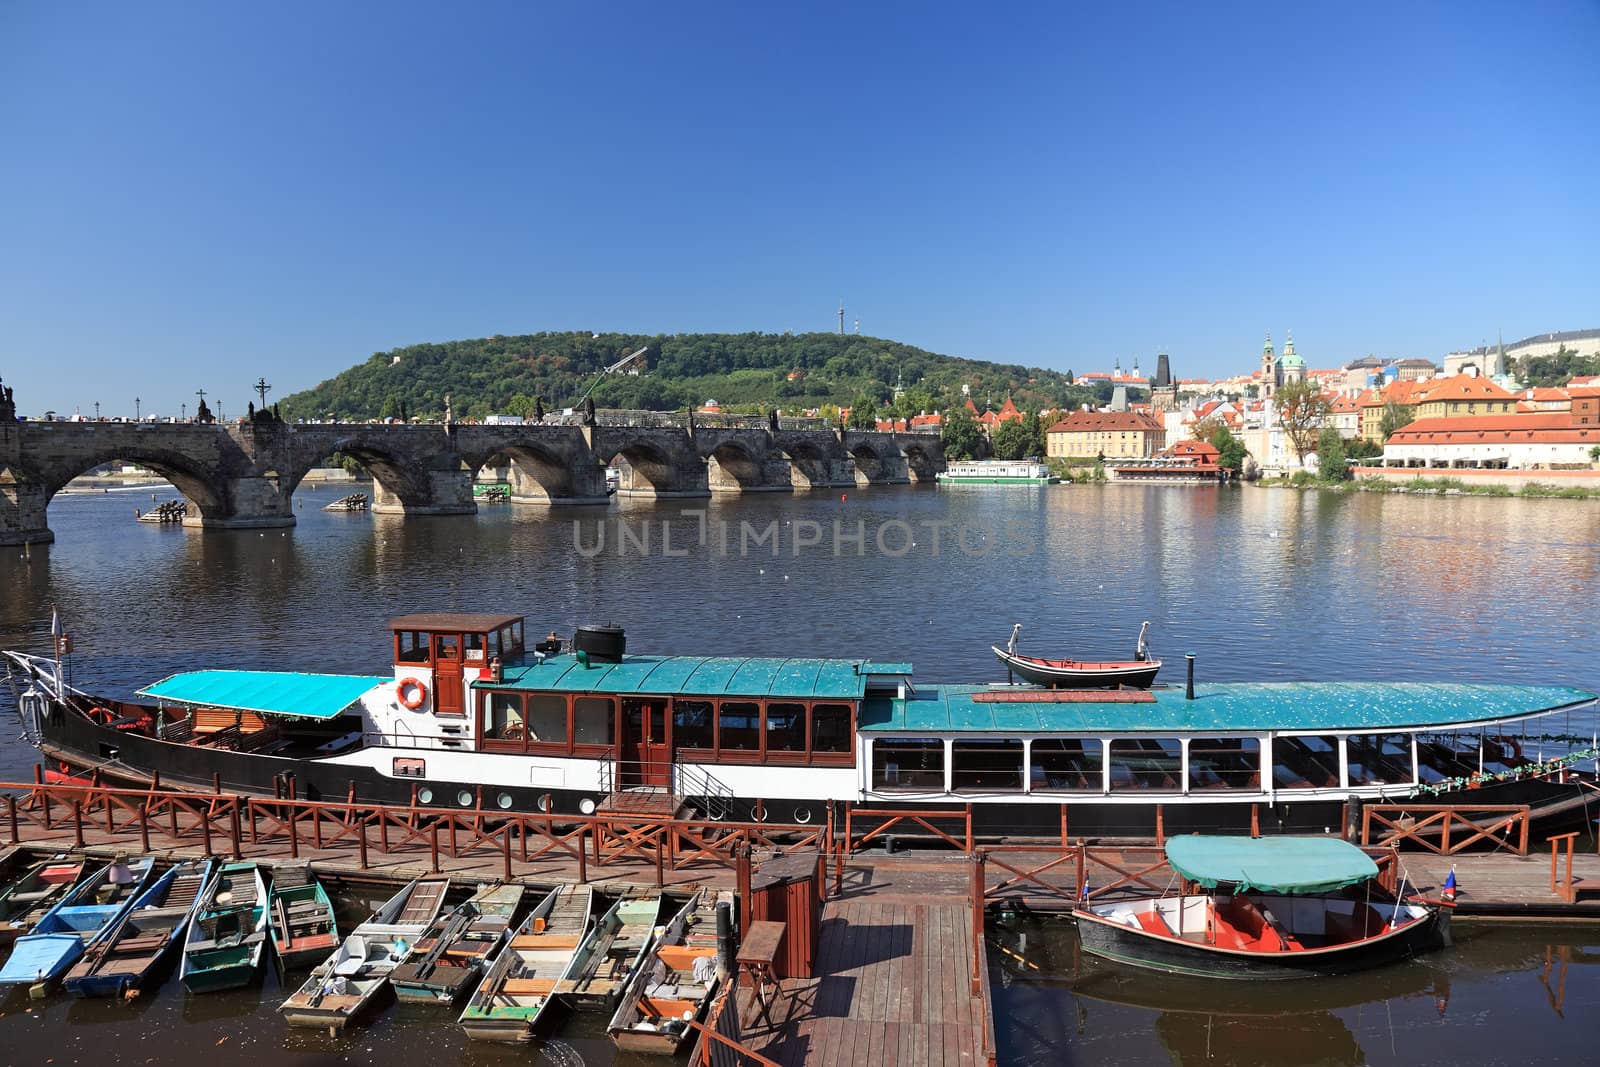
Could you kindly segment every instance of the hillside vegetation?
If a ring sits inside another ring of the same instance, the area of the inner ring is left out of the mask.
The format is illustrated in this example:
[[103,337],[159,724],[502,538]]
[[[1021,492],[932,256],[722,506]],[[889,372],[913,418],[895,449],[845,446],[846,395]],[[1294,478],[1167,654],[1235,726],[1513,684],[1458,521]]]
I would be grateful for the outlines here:
[[986,398],[998,407],[1009,392],[1024,411],[1091,400],[1093,392],[1070,384],[1070,373],[955,358],[886,339],[829,333],[632,335],[579,332],[504,336],[409,346],[379,353],[314,388],[282,399],[281,410],[286,419],[362,419],[400,415],[425,418],[441,416],[447,394],[456,418],[526,413],[540,397],[547,411],[575,405],[604,367],[641,348],[647,348],[648,373],[639,376],[607,375],[591,393],[598,408],[678,410],[716,399],[725,409],[760,411],[775,406],[789,412],[828,406],[886,406],[899,379],[907,391],[896,411],[906,413],[958,404],[963,383],[981,410]]

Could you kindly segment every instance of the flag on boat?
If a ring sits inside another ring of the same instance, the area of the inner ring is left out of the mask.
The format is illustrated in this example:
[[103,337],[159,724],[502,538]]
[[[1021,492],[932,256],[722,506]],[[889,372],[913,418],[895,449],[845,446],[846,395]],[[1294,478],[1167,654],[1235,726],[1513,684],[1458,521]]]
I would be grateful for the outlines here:
[[1089,899],[1090,891],[1090,883],[1088,878],[1086,877],[1082,887],[1080,900],[1086,901]]
[[1442,894],[1445,900],[1454,900],[1457,893],[1457,879],[1454,865],[1453,864],[1442,887]]
[[53,604],[52,611],[51,633],[53,638],[59,639],[62,635],[62,629],[58,611]]

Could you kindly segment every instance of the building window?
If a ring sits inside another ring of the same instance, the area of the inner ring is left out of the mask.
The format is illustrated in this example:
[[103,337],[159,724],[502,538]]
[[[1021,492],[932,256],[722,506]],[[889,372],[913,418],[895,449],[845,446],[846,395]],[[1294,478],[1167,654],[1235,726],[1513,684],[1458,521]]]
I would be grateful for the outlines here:
[[1013,739],[986,739],[954,740],[951,760],[953,792],[1020,792],[1023,788],[1023,741]]
[[1099,793],[1103,791],[1103,744],[1097,739],[1050,739],[1034,739],[1030,746],[1030,777],[1032,791],[1078,791]]
[[615,703],[611,698],[579,697],[573,701],[573,738],[575,746],[610,747],[614,744],[615,728]]
[[1332,736],[1291,736],[1273,738],[1271,748],[1273,784],[1279,789],[1338,787],[1340,783],[1339,770],[1338,739]]
[[1189,789],[1194,790],[1242,790],[1259,791],[1261,787],[1261,766],[1259,741],[1255,738],[1196,738],[1189,741]]
[[526,707],[527,732],[530,743],[541,743],[565,747],[568,739],[568,716],[567,701],[565,697],[547,694],[529,696]]
[[944,742],[939,739],[897,738],[884,738],[873,741],[873,769],[872,778],[873,788],[881,790],[944,791]]
[[761,742],[760,723],[760,705],[754,702],[738,701],[722,701],[719,708],[719,752],[759,752]]
[[806,748],[806,708],[804,704],[772,702],[766,705],[765,726],[765,747],[767,752],[804,753]]
[[714,706],[710,701],[695,700],[676,700],[674,704],[674,743],[677,748],[699,750],[712,754],[716,748]]
[[1177,738],[1133,738],[1111,740],[1110,746],[1111,791],[1180,791],[1182,782],[1182,744]]
[[1345,737],[1347,767],[1350,785],[1410,784],[1413,779],[1410,736],[1403,734],[1355,735]]

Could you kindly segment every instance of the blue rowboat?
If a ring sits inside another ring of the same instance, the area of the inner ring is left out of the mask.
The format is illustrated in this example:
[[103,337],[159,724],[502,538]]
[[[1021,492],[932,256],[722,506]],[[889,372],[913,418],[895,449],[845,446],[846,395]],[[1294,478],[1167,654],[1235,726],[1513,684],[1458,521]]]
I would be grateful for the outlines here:
[[145,988],[160,972],[161,966],[189,922],[212,869],[211,860],[191,860],[170,869],[139,896],[121,919],[78,960],[67,973],[63,986],[79,996],[117,996]]
[[0,985],[28,984],[42,992],[63,975],[85,952],[119,920],[148,885],[155,868],[151,857],[142,857],[130,863],[119,859],[103,868],[78,885],[37,923],[32,933],[18,939],[8,960],[0,971]]

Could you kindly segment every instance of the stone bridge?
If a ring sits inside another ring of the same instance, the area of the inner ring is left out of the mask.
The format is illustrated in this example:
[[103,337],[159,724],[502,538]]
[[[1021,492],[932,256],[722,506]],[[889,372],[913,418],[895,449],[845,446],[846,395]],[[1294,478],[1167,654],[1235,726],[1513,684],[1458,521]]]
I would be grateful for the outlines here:
[[945,463],[937,435],[785,427],[662,425],[667,419],[640,412],[634,419],[608,419],[603,425],[416,425],[251,423],[230,425],[88,422],[0,421],[0,546],[52,541],[45,514],[51,498],[78,475],[115,459],[140,464],[168,479],[192,504],[184,525],[212,528],[250,528],[294,525],[293,494],[307,473],[337,451],[357,459],[374,478],[373,510],[400,514],[463,515],[477,512],[472,487],[477,471],[491,463],[508,465],[513,503],[544,505],[593,505],[607,502],[606,467],[621,470],[621,495],[667,498],[706,496],[713,492],[789,491],[931,480]]

